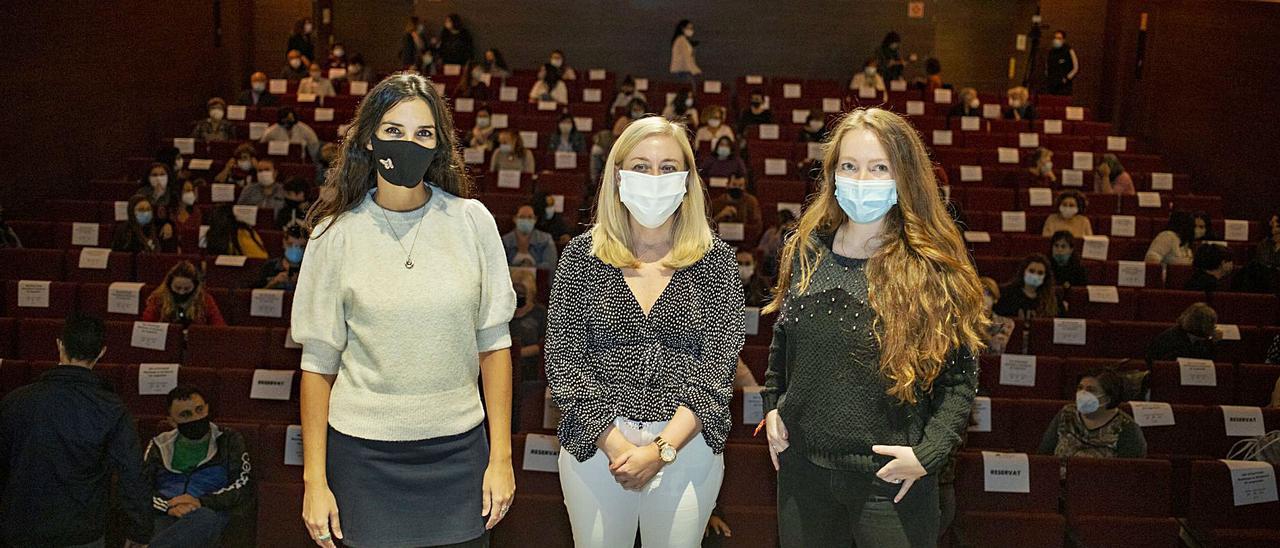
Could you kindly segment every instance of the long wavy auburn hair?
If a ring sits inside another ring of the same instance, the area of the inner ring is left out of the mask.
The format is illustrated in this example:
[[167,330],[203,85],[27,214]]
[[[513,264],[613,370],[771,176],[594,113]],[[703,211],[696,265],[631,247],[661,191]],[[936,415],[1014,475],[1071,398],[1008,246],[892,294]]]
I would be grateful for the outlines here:
[[959,232],[941,200],[931,162],[919,134],[904,118],[880,108],[856,109],[838,120],[822,147],[823,165],[817,190],[784,247],[773,299],[764,312],[779,311],[795,279],[800,293],[806,291],[825,250],[813,237],[815,233],[833,234],[848,218],[834,197],[834,178],[842,139],[858,129],[872,132],[882,144],[897,182],[898,203],[885,215],[880,247],[866,264],[870,307],[876,312],[873,328],[880,350],[880,373],[889,383],[886,393],[904,403],[915,404],[922,393],[929,392],[951,351],[963,346],[976,354],[981,350],[988,321],[983,312],[982,287]]

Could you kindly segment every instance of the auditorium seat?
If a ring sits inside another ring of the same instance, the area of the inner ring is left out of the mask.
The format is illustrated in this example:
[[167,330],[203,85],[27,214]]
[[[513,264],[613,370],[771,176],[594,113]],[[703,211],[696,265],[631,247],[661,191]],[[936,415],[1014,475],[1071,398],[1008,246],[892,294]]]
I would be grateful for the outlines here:
[[1274,502],[1235,506],[1233,500],[1233,489],[1228,467],[1220,461],[1196,461],[1191,463],[1188,523],[1196,537],[1211,546],[1251,547],[1274,546],[1280,545],[1280,502]]
[[286,437],[288,425],[282,424],[259,424],[260,441],[255,459],[255,479],[264,483],[302,483],[303,466],[285,464]]
[[1081,286],[1062,290],[1067,306],[1063,317],[1082,318],[1101,320],[1134,320],[1137,306],[1137,290],[1125,287],[1117,288],[1118,298],[1119,303],[1090,302],[1088,288]]
[[1181,385],[1181,368],[1177,362],[1154,362],[1149,378],[1152,400],[1171,403],[1209,405],[1218,405],[1231,404],[1235,393],[1234,369],[1230,363],[1215,363],[1216,379],[1216,386]]
[[238,326],[234,327],[220,326],[193,325],[188,328],[185,365],[197,367],[255,369],[265,366],[267,362],[266,353],[269,332],[266,328]]
[[277,548],[311,548],[317,545],[311,540],[301,519],[304,494],[304,487],[302,483],[285,483],[263,482],[258,484],[258,511],[257,546]]
[[16,336],[17,324],[17,320],[9,317],[0,317],[0,358],[17,358],[18,352],[14,337]]
[[[1219,458],[1225,455],[1230,446],[1235,440],[1226,436],[1223,415],[1220,407],[1212,406],[1173,404],[1171,408],[1174,416],[1175,424],[1170,426],[1149,426],[1142,429],[1148,448],[1148,454],[1154,458],[1189,457]],[[1133,414],[1128,404],[1122,404],[1122,409],[1127,413]]]
[[266,327],[288,327],[292,307],[293,291],[284,291],[280,317],[256,316],[252,314],[252,289],[237,289],[231,291],[230,298],[231,309],[223,309],[224,317],[227,317],[227,321],[236,325]]
[[[122,371],[120,389],[120,395],[133,415],[140,417],[165,417],[168,413],[165,407],[166,395],[139,395],[139,377],[140,365],[132,364]],[[189,385],[198,388],[206,397],[217,418],[232,420],[236,419],[230,402],[223,398],[220,390],[217,371],[211,368],[179,367],[177,381],[179,385]]]
[[1020,398],[1057,399],[1061,391],[1061,368],[1063,361],[1059,358],[1048,356],[1036,356],[1035,381],[1034,386],[1023,386],[1000,383],[1002,356],[989,354],[980,356],[979,381],[979,392],[984,395],[1001,398]]
[[197,254],[150,253],[146,253],[137,255],[136,262],[136,280],[150,284],[161,284],[169,270],[178,263],[184,260],[189,261],[198,267],[201,263],[201,257]]
[[173,323],[169,324],[164,349],[158,350],[135,347],[131,345],[134,322],[116,321],[106,321],[106,340],[107,350],[104,359],[115,363],[180,363],[183,342],[182,325]]
[[[52,231],[53,247],[60,249],[78,249],[82,247],[102,247],[106,248],[111,246],[113,235],[113,225],[97,223],[95,207],[89,206],[79,219],[50,219],[58,222],[53,223],[51,227]],[[94,226],[91,233],[91,241],[84,244],[74,244],[73,232],[76,223],[86,223]],[[86,202],[93,205],[95,202]]]
[[989,493],[984,490],[983,454],[963,452],[956,456],[956,488],[957,522],[968,539],[981,539],[982,546],[1062,546],[1065,519],[1058,513],[1059,483],[1059,462],[1055,456],[1028,455],[1030,493]]
[[33,249],[56,249],[54,234],[54,228],[57,223],[43,220],[11,220],[6,223],[20,238],[24,248]]
[[1218,319],[1220,323],[1255,325],[1280,325],[1280,299],[1276,295],[1226,292],[1215,292],[1210,295],[1210,303],[1218,315]]
[[273,327],[268,329],[268,336],[265,349],[265,355],[267,362],[267,367],[273,369],[299,369],[301,356],[301,347],[290,348],[286,347],[286,338],[290,332],[288,328]]
[[33,249],[29,248],[15,249],[6,248],[0,250],[0,279],[13,280],[27,279],[36,280],[63,281],[64,277],[64,259],[65,251],[56,249]]
[[237,420],[252,420],[265,422],[295,424],[299,422],[299,383],[300,375],[295,373],[292,380],[289,400],[276,400],[254,399],[250,397],[253,386],[254,370],[244,369],[219,369],[218,374],[220,401],[224,402],[222,408],[227,417]]
[[1149,459],[1070,458],[1067,463],[1066,494],[1066,512],[1075,535],[1087,546],[1114,546],[1162,548],[1174,548],[1180,546],[1178,535],[1179,525],[1172,516],[1171,465],[1169,461]]
[[147,299],[156,288],[155,284],[146,285],[141,288],[138,299],[137,314],[110,312],[108,309],[110,284],[100,283],[80,283],[78,287],[78,308],[80,312],[93,315],[105,320],[126,321],[138,320],[146,307]]
[[26,384],[30,381],[28,363],[22,360],[6,358],[0,358],[0,399],[13,390]]
[[1272,364],[1241,364],[1236,371],[1235,394],[1234,402],[1238,405],[1257,406],[1265,406],[1269,405],[1276,381],[1280,376],[1280,365]]
[[76,310],[76,302],[77,284],[69,282],[50,282],[48,292],[48,307],[27,307],[19,306],[19,289],[20,281],[14,280],[4,281],[4,309],[9,316],[17,318],[49,318],[64,319],[72,312]]
[[[1175,317],[1162,321],[1111,321],[1099,326],[1100,329],[1090,331],[1091,338],[1095,333],[1102,336],[1092,339],[1096,343],[1090,343],[1089,348],[1093,351],[1093,355],[1118,358],[1139,358],[1145,356],[1147,347],[1156,336],[1174,325]],[[1158,319],[1142,314],[1140,303],[1138,317],[1153,320]]]
[[246,258],[243,266],[239,267],[233,266],[219,266],[215,264],[216,257],[206,255],[203,259],[206,284],[211,287],[234,289],[253,287],[258,280],[262,266],[267,259],[260,259]]
[[65,254],[66,276],[67,281],[87,283],[108,283],[118,281],[131,281],[134,276],[134,253],[110,251],[106,269],[92,269],[79,267],[82,250],[66,250]]
[[59,359],[56,341],[60,336],[64,321],[60,319],[42,318],[27,318],[18,320],[14,341],[14,357],[29,361],[42,360],[55,360]]

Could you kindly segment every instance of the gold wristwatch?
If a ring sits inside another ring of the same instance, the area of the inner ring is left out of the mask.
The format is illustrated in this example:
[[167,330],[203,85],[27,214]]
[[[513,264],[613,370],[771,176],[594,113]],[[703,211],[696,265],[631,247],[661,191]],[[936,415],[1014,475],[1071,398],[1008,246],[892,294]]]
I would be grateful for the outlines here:
[[677,449],[660,436],[654,438],[654,444],[658,447],[660,459],[666,464],[671,464],[676,460],[677,454]]

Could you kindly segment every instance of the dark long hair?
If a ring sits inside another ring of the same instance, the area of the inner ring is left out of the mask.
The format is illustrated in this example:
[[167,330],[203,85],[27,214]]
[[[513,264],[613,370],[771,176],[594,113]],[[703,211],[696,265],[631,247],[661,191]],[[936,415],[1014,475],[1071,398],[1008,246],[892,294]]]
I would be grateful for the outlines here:
[[1189,246],[1194,239],[1194,234],[1195,218],[1190,212],[1179,210],[1170,211],[1170,215],[1166,229],[1176,234],[1180,241],[1180,246]]
[[1035,311],[1038,317],[1054,317],[1058,315],[1058,302],[1055,287],[1056,282],[1053,269],[1053,262],[1044,255],[1039,253],[1033,253],[1025,257],[1021,262],[1015,275],[1001,291],[1022,291],[1025,284],[1024,279],[1025,272],[1029,265],[1036,263],[1043,265],[1045,270],[1044,280],[1037,290],[1036,305]]
[[[458,197],[470,198],[472,190],[472,181],[467,172],[459,149],[452,116],[446,104],[427,77],[412,73],[398,73],[388,77],[375,86],[361,103],[351,124],[343,136],[338,155],[327,174],[318,199],[309,210],[305,222],[308,229],[313,231],[319,222],[327,218],[335,220],[344,213],[354,209],[377,183],[372,153],[364,146],[370,142],[382,118],[391,108],[405,100],[422,99],[432,111],[436,126],[438,153],[426,173],[425,180]],[[312,235],[318,238],[324,231]]]
[[[672,42],[673,43],[683,35],[685,28],[691,24],[691,21],[687,19],[682,19],[677,24],[673,35]],[[693,43],[691,39],[690,42],[691,44],[696,46],[696,43]]]

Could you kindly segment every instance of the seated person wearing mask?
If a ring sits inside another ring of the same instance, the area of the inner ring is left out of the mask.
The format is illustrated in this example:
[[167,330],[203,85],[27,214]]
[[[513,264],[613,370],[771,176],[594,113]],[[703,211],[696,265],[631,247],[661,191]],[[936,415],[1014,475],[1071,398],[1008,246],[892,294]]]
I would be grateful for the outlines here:
[[216,302],[210,294],[205,291],[198,271],[192,263],[184,260],[173,266],[166,275],[164,282],[150,294],[140,319],[146,322],[156,322],[179,323],[185,327],[191,324],[222,326],[227,325]]
[[292,291],[296,286],[299,270],[304,257],[305,249],[310,234],[299,224],[293,224],[285,228],[282,241],[283,249],[281,256],[267,260],[262,266],[257,287],[265,289],[282,289]]
[[206,105],[208,110],[208,117],[197,122],[190,137],[202,142],[221,142],[232,141],[236,139],[234,125],[226,117],[226,103],[221,97],[215,97],[208,100]]
[[292,224],[304,222],[311,203],[307,198],[310,187],[305,179],[297,175],[288,179],[283,186],[283,205],[276,214],[275,221],[277,227],[284,229]]
[[256,180],[257,184],[246,185],[241,193],[237,202],[238,205],[252,205],[262,208],[271,209],[273,217],[278,214],[284,205],[284,191],[281,185],[276,182],[277,173],[273,161],[269,159],[260,159],[257,164]]
[[278,110],[277,114],[278,122],[267,128],[260,139],[261,144],[273,141],[284,141],[294,144],[300,144],[307,153],[308,157],[314,160],[319,157],[320,141],[315,131],[308,125],[298,120],[297,115],[291,107],[283,107]]
[[235,102],[239,105],[255,107],[267,107],[276,106],[279,101],[278,97],[268,91],[269,78],[264,72],[254,72],[250,78],[250,88],[242,91]]
[[522,205],[517,210],[514,218],[515,229],[501,236],[509,265],[514,266],[534,267],[546,270],[553,270],[557,265],[558,258],[555,242],[551,235],[535,228],[537,220],[532,206]]
[[144,474],[152,484],[155,532],[149,546],[153,548],[204,546],[218,546],[232,515],[252,509],[255,488],[251,474],[251,460],[244,437],[239,432],[210,422],[210,405],[199,388],[179,385],[168,393],[166,405],[169,419],[176,427],[153,437],[144,454]]
[[1112,369],[1100,368],[1085,373],[1078,381],[1075,402],[1066,404],[1050,423],[1042,439],[1038,453],[1055,455],[1064,459],[1074,457],[1109,458],[1145,458],[1147,454],[1147,445],[1141,429],[1132,418],[1118,408],[1123,401],[1123,378]]

